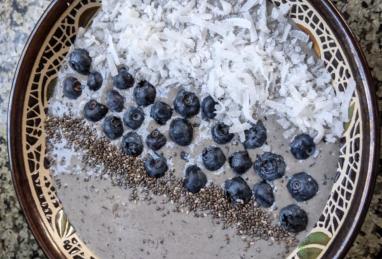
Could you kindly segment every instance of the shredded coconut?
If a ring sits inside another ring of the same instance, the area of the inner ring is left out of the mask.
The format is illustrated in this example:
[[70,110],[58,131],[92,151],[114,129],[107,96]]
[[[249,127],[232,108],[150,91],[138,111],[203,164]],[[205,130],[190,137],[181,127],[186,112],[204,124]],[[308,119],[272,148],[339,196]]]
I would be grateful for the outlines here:
[[348,121],[348,107],[356,85],[351,82],[345,92],[336,91],[331,85],[331,77],[325,69],[323,63],[313,56],[308,36],[296,28],[286,16],[290,8],[286,3],[278,7],[267,5],[265,0],[229,1],[197,1],[193,0],[181,1],[172,0],[152,1],[132,0],[127,2],[120,0],[102,0],[102,10],[97,16],[88,30],[75,42],[79,47],[83,44],[95,50],[94,58],[97,64],[105,63],[111,75],[116,75],[118,65],[125,64],[131,73],[138,77],[144,78],[157,85],[170,85],[174,84],[197,91],[203,96],[210,95],[219,103],[217,118],[232,126],[230,131],[238,133],[243,139],[243,132],[250,127],[250,123],[269,115],[275,115],[285,131],[284,137],[291,137],[297,130],[313,135],[318,143],[324,136],[329,141],[335,141],[343,133],[343,123]]

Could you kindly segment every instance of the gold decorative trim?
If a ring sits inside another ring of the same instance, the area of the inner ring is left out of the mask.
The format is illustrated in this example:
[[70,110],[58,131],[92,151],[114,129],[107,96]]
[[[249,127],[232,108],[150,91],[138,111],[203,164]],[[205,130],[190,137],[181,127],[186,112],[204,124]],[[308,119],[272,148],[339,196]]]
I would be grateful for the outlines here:
[[73,44],[80,25],[83,21],[87,21],[88,17],[94,10],[99,8],[101,4],[99,0],[77,0],[71,4],[53,27],[42,45],[39,53],[36,59],[26,91],[26,97],[23,110],[22,141],[25,160],[24,164],[30,187],[31,187],[33,198],[36,203],[45,226],[47,226],[48,234],[57,244],[64,255],[68,258],[95,258],[95,256],[80,239],[64,213],[61,202],[59,200],[49,171],[45,166],[46,145],[44,129],[45,111],[48,101],[48,97],[49,87],[53,85],[56,80],[61,65],[72,44]]
[[[362,120],[358,93],[356,92],[352,99],[350,107],[350,121],[346,125],[346,129],[343,135],[344,143],[341,147],[337,172],[337,178],[332,188],[329,198],[323,211],[318,221],[313,229],[295,250],[290,254],[289,258],[321,258],[324,253],[340,230],[348,212],[354,196],[360,172],[361,167],[362,133]],[[289,15],[299,27],[303,27],[305,32],[309,32],[309,36],[314,38],[314,44],[315,52],[320,54],[320,58],[323,60],[327,70],[332,75],[332,85],[336,90],[343,91],[354,78],[348,61],[340,45],[333,32],[325,21],[307,0],[271,0],[276,4],[284,3],[288,2],[292,6]],[[305,241],[310,237],[319,235],[327,237],[325,244],[315,244],[316,239],[310,243]]]

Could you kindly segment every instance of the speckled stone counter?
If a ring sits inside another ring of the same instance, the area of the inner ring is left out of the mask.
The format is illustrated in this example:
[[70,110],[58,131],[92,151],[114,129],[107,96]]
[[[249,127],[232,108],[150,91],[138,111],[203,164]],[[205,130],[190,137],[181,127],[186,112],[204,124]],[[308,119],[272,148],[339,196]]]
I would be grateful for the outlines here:
[[[8,101],[14,70],[25,42],[34,25],[50,1],[46,0],[0,0],[0,258],[44,258],[25,221],[20,209],[12,186],[11,177],[7,160],[6,139],[6,117]],[[334,2],[345,18],[353,31],[360,41],[377,83],[380,109],[382,110],[382,0],[339,0]],[[373,200],[363,227],[349,253],[347,258],[382,258],[382,172],[380,172]]]

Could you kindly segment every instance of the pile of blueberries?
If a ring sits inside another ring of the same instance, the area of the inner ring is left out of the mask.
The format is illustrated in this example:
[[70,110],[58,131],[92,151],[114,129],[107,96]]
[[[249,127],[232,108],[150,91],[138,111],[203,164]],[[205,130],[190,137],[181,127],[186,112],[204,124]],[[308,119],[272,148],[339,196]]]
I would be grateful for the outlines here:
[[[113,89],[106,94],[105,105],[93,99],[85,104],[83,112],[84,116],[88,121],[95,122],[103,120],[102,126],[105,135],[112,140],[122,137],[121,149],[124,154],[135,157],[140,155],[144,148],[142,137],[135,131],[141,126],[145,118],[142,107],[150,106],[150,117],[159,125],[164,125],[170,120],[168,137],[179,146],[187,146],[191,144],[193,139],[193,126],[188,119],[196,115],[201,111],[203,119],[208,120],[214,119],[216,115],[215,110],[216,103],[210,95],[200,102],[199,98],[193,93],[183,89],[179,90],[173,102],[173,107],[166,103],[156,99],[156,88],[146,80],[137,83],[126,67],[119,67],[117,75],[113,77]],[[259,155],[253,163],[247,150],[261,147],[266,142],[267,136],[266,128],[260,120],[249,129],[245,130],[244,150],[233,153],[228,159],[229,165],[238,176],[226,181],[224,185],[224,190],[228,199],[234,204],[244,204],[249,202],[253,196],[259,205],[266,208],[271,207],[274,202],[274,196],[272,186],[268,183],[284,176],[286,166],[283,156],[268,152]],[[219,145],[229,144],[235,136],[229,130],[229,126],[221,122],[215,122],[211,129],[211,135],[213,140],[217,145],[206,147],[202,153],[202,160],[205,168],[210,171],[215,171],[223,167],[227,160]],[[147,147],[154,151],[153,155],[149,154],[144,160],[144,165],[148,176],[158,178],[164,176],[168,168],[166,158],[156,152],[166,144],[167,138],[159,129],[155,129],[147,137],[145,141]],[[103,83],[102,75],[96,71],[91,71],[92,60],[87,51],[83,49],[74,49],[69,56],[69,64],[74,71],[87,76],[87,85],[91,90],[96,91],[100,89]],[[287,185],[288,190],[296,201],[305,201],[312,198],[318,190],[318,184],[312,177],[304,172],[292,176]],[[299,232],[305,229],[307,222],[307,215],[298,205],[290,205],[280,210],[280,222],[285,229],[291,232]],[[196,193],[206,186],[207,180],[206,174],[196,165],[187,166],[185,171],[184,186],[189,192]],[[290,147],[295,158],[299,160],[308,159],[315,151],[315,145],[312,138],[305,133],[294,137]],[[82,92],[82,85],[76,77],[67,77],[63,83],[63,92],[65,97],[72,99],[78,98]],[[125,98],[117,91],[133,88],[133,95],[136,105],[127,108],[122,119],[115,115],[107,115],[109,111],[123,112]],[[247,172],[252,166],[263,181],[256,184],[252,190],[244,179],[240,176]],[[174,109],[181,117],[172,119]],[[124,135],[124,125],[132,130]]]

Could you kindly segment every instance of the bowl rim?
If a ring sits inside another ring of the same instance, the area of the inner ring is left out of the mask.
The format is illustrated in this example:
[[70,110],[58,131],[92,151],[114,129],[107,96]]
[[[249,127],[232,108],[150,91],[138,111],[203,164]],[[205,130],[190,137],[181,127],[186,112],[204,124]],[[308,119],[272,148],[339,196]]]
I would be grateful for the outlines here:
[[[27,60],[38,55],[39,49],[29,47],[37,43],[49,32],[50,28],[49,24],[54,23],[64,12],[68,5],[72,4],[75,0],[69,0],[63,1],[57,0],[53,0],[46,8],[37,22],[29,36],[20,56],[15,72],[8,104],[7,124],[8,156],[13,184],[16,194],[24,216],[26,218],[28,225],[44,254],[49,258],[65,258],[65,256],[54,241],[53,237],[49,235],[45,225],[40,217],[38,209],[29,193],[31,193],[31,189],[26,178],[24,165],[17,155],[22,153],[21,142],[21,128],[16,126],[21,124],[21,116],[15,116],[17,109],[14,104],[14,100],[20,96],[25,99],[23,94],[18,94],[24,90],[17,86],[26,86],[29,79],[24,75],[29,75],[32,70],[33,64]],[[12,128],[17,130],[17,132],[9,130]]]
[[[363,222],[369,207],[374,189],[378,168],[379,149],[380,145],[378,108],[376,99],[375,84],[361,47],[342,16],[330,0],[307,0],[327,22],[331,28],[336,28],[335,33],[347,56],[349,62],[353,67],[357,67],[356,80],[362,80],[367,87],[362,88],[363,92],[360,98],[364,98],[369,112],[361,111],[367,118],[366,122],[369,130],[366,134],[371,144],[367,150],[368,158],[364,159],[360,183],[363,183],[362,190],[362,195],[355,195],[342,227],[323,256],[327,258],[339,258],[344,257],[354,241]],[[64,255],[48,233],[35,204],[31,196],[31,192],[23,163],[18,156],[22,149],[20,136],[22,131],[19,126],[21,122],[20,110],[16,104],[16,101],[22,104],[24,100],[23,90],[29,79],[26,75],[30,74],[33,65],[32,61],[40,49],[31,47],[40,42],[51,28],[50,24],[54,23],[74,0],[53,0],[44,11],[30,35],[19,59],[12,84],[8,107],[7,131],[9,164],[12,175],[13,185],[24,215],[32,232],[43,251],[50,258],[64,258]],[[357,189],[361,187],[359,183]]]
[[[366,114],[369,119],[364,121],[369,125],[368,137],[370,142],[375,144],[369,146],[368,160],[363,162],[362,168],[360,176],[364,178],[362,196],[356,195],[355,194],[347,215],[343,223],[342,228],[335,237],[329,248],[325,253],[323,257],[328,258],[343,258],[351,247],[364,221],[370,205],[374,190],[379,166],[378,161],[380,154],[380,137],[379,132],[380,128],[379,113],[376,97],[376,91],[375,82],[372,76],[365,56],[359,42],[342,15],[330,0],[324,0],[318,1],[312,0],[308,0],[328,23],[330,27],[336,28],[335,34],[340,35],[337,38],[344,49],[350,64],[357,67],[359,75],[354,74],[356,82],[360,80],[364,81],[366,86],[361,90],[364,90],[362,98],[366,98],[366,103],[370,111]],[[355,192],[361,187],[359,183]],[[362,113],[365,113],[364,109],[361,109]],[[351,52],[351,57],[348,56]]]

